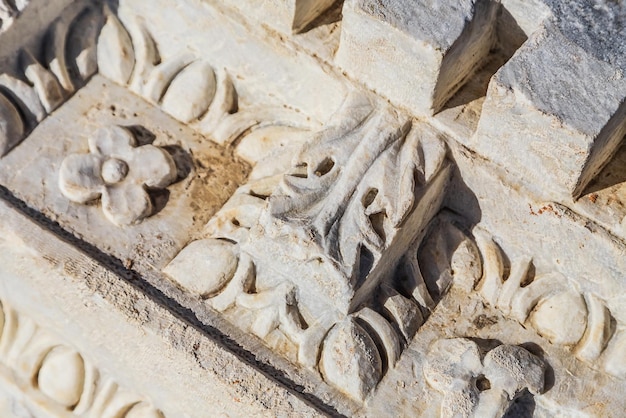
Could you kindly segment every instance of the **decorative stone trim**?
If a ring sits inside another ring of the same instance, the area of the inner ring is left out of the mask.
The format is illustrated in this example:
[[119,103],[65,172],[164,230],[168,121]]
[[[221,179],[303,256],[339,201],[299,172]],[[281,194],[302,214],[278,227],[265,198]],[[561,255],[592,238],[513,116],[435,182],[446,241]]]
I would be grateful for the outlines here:
[[[619,56],[607,56],[596,36],[574,37],[586,19],[559,19],[571,6],[556,0],[532,14],[534,22],[504,41],[503,19],[530,6],[520,0],[439,2],[439,9],[423,2],[349,0],[332,28],[310,28],[336,1],[286,1],[205,2],[198,0],[140,2],[77,0],[48,27],[27,41],[0,79],[0,182],[35,212],[84,240],[79,243],[105,258],[112,267],[140,289],[138,297],[121,299],[141,322],[143,297],[150,293],[185,326],[198,327],[236,353],[244,346],[252,364],[277,381],[325,406],[364,415],[429,415],[434,408],[443,416],[501,416],[527,391],[534,395],[544,414],[572,400],[568,387],[589,389],[590,382],[604,379],[594,396],[593,413],[604,401],[620,406],[608,383],[626,378],[623,300],[609,294],[624,287],[621,271],[624,242],[568,207],[613,156],[625,129]],[[96,416],[161,415],[148,402],[92,377],[87,358],[62,342],[53,342],[40,354],[41,364],[28,373],[36,402],[41,398],[70,414]],[[539,241],[554,230],[592,247],[589,252],[572,252],[567,244],[546,251]],[[547,68],[554,56],[567,63],[573,55],[579,65],[566,69],[572,80],[573,105],[553,99],[566,90],[558,73],[563,65]],[[562,376],[553,390],[544,379],[546,367],[553,363],[582,375]],[[589,276],[610,276],[606,281],[575,273],[585,261],[606,250],[607,257]],[[587,12],[602,15],[607,27],[616,27],[610,17],[616,5],[608,4]],[[181,344],[199,364],[210,355],[184,340]],[[228,372],[217,377],[247,390],[252,386]],[[538,191],[543,181],[550,203],[537,211]],[[531,353],[527,340],[543,347],[546,361]],[[138,128],[153,121],[153,138],[141,137]],[[150,9],[171,5],[171,22]],[[19,335],[11,345],[10,354],[21,361]],[[59,367],[67,371],[67,380],[52,379]],[[167,341],[175,345],[186,338],[184,330]],[[19,4],[0,0],[0,19],[4,10]],[[432,398],[443,398],[442,408],[427,405]],[[538,126],[554,134],[547,143]],[[596,80],[580,77],[587,71],[599,75]],[[48,142],[48,131],[64,133]],[[113,236],[109,232],[109,221],[119,226]],[[498,342],[487,346],[479,337]]]
[[[122,417],[126,418],[139,417],[164,418],[163,414],[153,406],[149,400],[121,387],[108,375],[89,361],[88,357],[76,351],[72,346],[61,340],[54,334],[40,327],[28,317],[14,310],[7,302],[2,302],[0,312],[0,363],[9,368],[11,375],[0,376],[0,378],[14,380],[26,392],[32,391],[31,398],[37,405],[36,409],[57,416],[58,411],[64,411],[73,417]],[[24,405],[27,410],[30,406]]]
[[[95,45],[99,26],[100,12],[90,4],[89,0],[78,0],[71,4],[51,25],[40,44],[46,58],[47,66],[40,62],[29,48],[22,49],[20,53],[20,77],[6,73],[0,75],[0,157],[5,155],[18,144],[46,117],[63,103],[87,81],[97,70],[95,63]],[[65,57],[76,54],[74,62],[69,62]]]
[[571,348],[576,357],[604,369],[607,373],[625,379],[626,361],[623,355],[618,354],[620,348],[612,348],[603,359],[600,358],[613,338],[618,347],[623,343],[623,324],[617,323],[609,310],[601,300],[593,294],[580,292],[567,278],[558,272],[530,275],[533,260],[523,257],[512,261],[509,275],[505,276],[502,252],[489,236],[479,232],[476,236],[485,263],[483,276],[477,288],[488,303],[499,309],[506,315],[534,329],[553,344]]
[[[425,258],[437,251],[440,265],[429,272],[428,263],[424,264],[427,270],[422,269],[427,285],[445,291],[453,282],[469,291],[478,291],[488,304],[500,310],[503,314],[536,331],[551,343],[570,349],[577,358],[621,379],[626,378],[623,372],[626,368],[624,357],[619,353],[624,344],[623,329],[624,325],[614,318],[604,302],[594,294],[579,292],[575,284],[571,282],[561,273],[554,271],[544,273],[536,272],[531,258],[524,256],[512,259],[505,270],[505,254],[489,234],[479,228],[472,230],[472,238],[460,231],[448,215],[443,215],[431,227],[428,238],[423,243],[420,253]],[[440,249],[444,249],[443,257]]]
[[[293,165],[284,175],[258,163],[251,175],[251,182],[241,188],[207,226],[208,238],[192,242],[163,270],[185,288],[208,300],[211,306],[230,317],[229,310],[236,316],[253,314],[253,323],[234,321],[273,346],[293,346],[294,360],[304,366],[318,370],[326,380],[355,399],[363,400],[398,358],[423,321],[418,303],[394,290],[395,283],[382,282],[388,271],[403,254],[394,249],[418,238],[438,206],[448,175],[445,144],[418,122],[413,126],[394,112],[384,108],[378,109],[362,98],[356,97],[348,100],[332,121],[296,154]],[[288,254],[290,242],[304,243],[311,242],[309,252],[283,258],[280,264],[269,263],[271,254]],[[379,287],[384,289],[385,301],[380,306],[374,295]],[[384,307],[392,312],[393,319],[385,319],[380,312]],[[402,222],[411,235],[400,234],[398,227]],[[355,357],[351,355],[357,348],[363,351]],[[266,163],[276,167],[276,158]],[[261,178],[254,173],[270,173]]]
[[188,124],[194,122],[202,133],[212,133],[225,116],[237,109],[236,93],[228,75],[224,74],[218,79],[210,65],[199,59],[190,51],[184,51],[166,62],[160,62],[160,56],[153,40],[146,29],[136,22],[127,30],[115,15],[108,9],[106,22],[98,39],[98,65],[100,74],[121,85],[126,85],[134,92],[150,102],[158,105],[165,111],[181,122]]
[[546,363],[520,346],[500,345],[492,349],[482,356],[478,345],[469,339],[457,338],[435,341],[430,348],[423,371],[428,384],[444,394],[440,417],[499,417],[504,416],[515,399],[526,390],[535,395],[540,395],[544,391],[545,381]]

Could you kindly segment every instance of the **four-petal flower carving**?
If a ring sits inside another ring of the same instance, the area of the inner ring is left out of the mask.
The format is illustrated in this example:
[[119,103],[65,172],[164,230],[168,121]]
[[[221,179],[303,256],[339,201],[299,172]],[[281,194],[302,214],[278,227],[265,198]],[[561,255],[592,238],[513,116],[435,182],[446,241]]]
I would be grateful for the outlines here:
[[169,185],[176,179],[177,173],[175,162],[167,152],[153,145],[137,146],[136,139],[128,129],[117,126],[100,129],[93,137],[89,138],[89,154],[73,154],[66,157],[61,166],[59,179],[61,192],[71,200],[78,203],[84,203],[102,197],[102,207],[107,219],[119,226],[137,223],[152,213],[153,207],[145,188],[163,188]]

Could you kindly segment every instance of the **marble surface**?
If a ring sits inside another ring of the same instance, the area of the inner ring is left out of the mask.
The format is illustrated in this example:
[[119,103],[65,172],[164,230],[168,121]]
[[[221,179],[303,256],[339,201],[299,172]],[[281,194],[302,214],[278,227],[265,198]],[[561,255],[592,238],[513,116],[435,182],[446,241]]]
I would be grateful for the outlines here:
[[622,388],[626,374],[626,242],[624,201],[624,111],[623,58],[625,5],[611,1],[522,0],[286,2],[252,0],[227,2],[193,0],[0,2],[0,415],[23,417],[206,417],[222,416],[619,417],[626,406]]

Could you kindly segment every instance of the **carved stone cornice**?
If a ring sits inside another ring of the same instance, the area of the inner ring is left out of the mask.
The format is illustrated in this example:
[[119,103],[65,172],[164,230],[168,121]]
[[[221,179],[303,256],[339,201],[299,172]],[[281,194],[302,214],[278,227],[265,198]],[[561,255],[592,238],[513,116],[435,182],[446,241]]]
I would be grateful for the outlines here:
[[[256,412],[254,379],[261,379],[277,398],[259,394],[262,412],[288,398],[280,412],[306,411],[381,416],[418,415],[502,416],[522,399],[547,413],[585,410],[570,388],[586,393],[600,379],[590,414],[602,403],[618,409],[624,400],[609,387],[626,379],[623,271],[626,267],[621,185],[574,202],[606,163],[611,176],[623,181],[611,160],[624,133],[623,82],[618,73],[621,58],[606,53],[596,33],[578,39],[576,25],[595,15],[612,28],[611,5],[566,20],[567,4],[556,0],[532,13],[541,22],[524,28],[520,40],[502,36],[504,22],[529,7],[517,2],[472,1],[459,6],[447,0],[436,10],[408,2],[345,1],[343,20],[323,29],[312,27],[333,14],[334,1],[207,2],[198,0],[106,1],[75,0],[57,14],[52,7],[41,16],[42,26],[11,47],[20,52],[0,57],[0,181],[3,199],[71,244],[70,249],[45,235],[70,255],[60,262],[49,248],[29,258],[47,265],[68,264],[58,276],[89,283],[90,297],[101,297],[141,325],[148,322],[165,343],[167,355],[181,351],[195,359],[190,374],[207,371],[216,387],[212,402],[235,402],[244,392]],[[27,320],[5,305],[5,322],[0,344],[0,360],[17,363],[23,354],[31,363],[19,388],[35,403],[57,401],[56,415],[158,414],[143,397],[119,395],[123,390],[98,378],[88,358]],[[579,56],[582,67],[569,68],[575,104],[601,103],[578,120],[579,108],[553,100],[543,84],[562,82],[541,58]],[[1,36],[17,37],[7,23],[26,2],[0,1]],[[7,219],[25,226],[26,233],[12,231],[26,249],[42,247],[28,223],[8,210]],[[608,82],[584,80],[585,68],[597,68]],[[48,377],[54,368],[65,368],[69,380],[56,382]],[[442,15],[449,22],[447,34],[436,31]],[[252,4],[260,8],[254,17],[241,12]],[[513,370],[513,363],[526,365],[528,374]],[[44,7],[34,0],[23,13]],[[543,135],[536,126],[548,126],[552,136]],[[162,388],[149,387],[152,400]],[[25,281],[36,281],[24,266]],[[613,86],[603,95],[599,86]]]

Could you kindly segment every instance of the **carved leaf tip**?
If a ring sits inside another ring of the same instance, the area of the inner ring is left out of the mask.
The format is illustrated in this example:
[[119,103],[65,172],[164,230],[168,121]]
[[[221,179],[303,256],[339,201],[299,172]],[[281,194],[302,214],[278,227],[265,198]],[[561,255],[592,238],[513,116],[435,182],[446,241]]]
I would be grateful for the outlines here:
[[0,157],[4,156],[8,152],[18,143],[23,139],[25,132],[25,128],[24,123],[19,112],[13,104],[4,95],[0,93]]
[[132,91],[140,95],[143,95],[144,84],[148,78],[151,71],[159,64],[161,59],[156,43],[141,19],[137,17],[131,28],[131,39],[133,39],[135,54],[135,65],[129,86]]
[[108,9],[106,22],[101,32],[97,45],[97,60],[100,73],[106,77],[121,85],[126,85],[131,77],[135,63],[135,56],[133,44],[129,34],[117,17]]
[[188,123],[198,118],[207,112],[216,92],[216,79],[215,74],[211,66],[204,61],[198,60],[185,67],[174,79],[165,93],[162,100],[162,106],[163,110],[184,123]]
[[54,111],[63,101],[65,97],[65,92],[54,74],[42,66],[33,56],[30,52],[23,50],[20,56],[20,60],[26,77],[34,86],[36,92],[47,113]]

